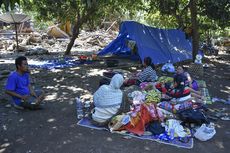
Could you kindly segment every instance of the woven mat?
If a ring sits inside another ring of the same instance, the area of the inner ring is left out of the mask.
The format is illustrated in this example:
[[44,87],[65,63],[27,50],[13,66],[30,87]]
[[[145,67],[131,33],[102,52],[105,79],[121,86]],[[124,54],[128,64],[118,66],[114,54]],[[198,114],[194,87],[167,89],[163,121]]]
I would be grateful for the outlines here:
[[205,81],[203,80],[196,80],[198,84],[200,90],[202,94],[203,97],[204,95],[205,99],[205,103],[208,104],[212,104],[211,96],[210,95]]

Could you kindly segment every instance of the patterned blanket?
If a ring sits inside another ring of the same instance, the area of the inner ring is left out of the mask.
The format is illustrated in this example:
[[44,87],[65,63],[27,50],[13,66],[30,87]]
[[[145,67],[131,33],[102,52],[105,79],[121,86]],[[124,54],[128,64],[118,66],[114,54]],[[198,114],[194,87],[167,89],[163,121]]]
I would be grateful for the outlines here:
[[205,100],[204,101],[205,104],[212,104],[212,102],[211,97],[207,88],[206,82],[203,80],[197,80],[197,81],[199,88],[200,92],[201,91],[203,97],[204,95]]
[[[132,137],[144,140],[150,140],[155,141],[161,143],[170,145],[182,148],[186,148],[189,149],[193,148],[193,138],[189,138],[188,141],[189,142],[182,142],[180,139],[176,138],[172,140],[168,140],[166,134],[162,134],[157,136],[158,135],[145,135],[141,136],[135,135],[131,133],[122,131],[123,132],[114,132],[116,133],[131,137]],[[99,130],[103,130],[110,131],[105,127],[98,127],[92,124],[88,118],[84,118],[77,122],[77,124],[80,126],[81,126],[93,129]]]

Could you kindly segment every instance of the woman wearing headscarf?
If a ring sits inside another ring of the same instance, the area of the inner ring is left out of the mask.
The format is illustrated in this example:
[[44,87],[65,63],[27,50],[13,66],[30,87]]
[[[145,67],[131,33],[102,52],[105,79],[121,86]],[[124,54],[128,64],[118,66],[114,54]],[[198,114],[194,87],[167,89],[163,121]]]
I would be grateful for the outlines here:
[[123,99],[123,93],[120,88],[122,85],[124,81],[124,79],[122,75],[121,74],[117,74],[113,76],[109,85],[103,85],[94,93],[93,98],[95,108],[92,114],[92,118],[94,122],[98,123],[100,125],[106,125],[113,116],[117,114],[120,110]]

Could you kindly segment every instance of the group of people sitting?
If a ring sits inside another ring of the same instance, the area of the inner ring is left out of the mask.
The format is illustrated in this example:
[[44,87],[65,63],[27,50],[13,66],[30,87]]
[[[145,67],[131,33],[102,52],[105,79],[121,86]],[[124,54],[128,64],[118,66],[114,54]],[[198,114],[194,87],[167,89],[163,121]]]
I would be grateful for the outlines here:
[[[91,115],[92,122],[99,125],[106,125],[110,120],[114,116],[123,112],[126,101],[124,100],[125,95],[121,89],[120,90],[121,86],[134,85],[139,85],[143,82],[156,82],[158,78],[152,61],[150,57],[146,57],[143,63],[144,69],[140,72],[134,75],[130,78],[125,80],[121,74],[116,74],[113,76],[109,85],[104,85],[100,86],[98,90],[93,94],[93,100],[94,108]],[[21,109],[28,108],[37,108],[44,98],[44,92],[40,90],[34,90],[31,85],[30,81],[28,65],[26,57],[20,56],[15,60],[16,70],[9,75],[8,80],[5,87],[6,93],[12,96],[14,102],[14,106]],[[194,80],[192,80],[189,74],[184,71],[183,67],[179,66],[175,75],[174,74],[174,79],[173,84],[167,84],[157,83],[154,87],[163,93],[165,99],[178,98],[189,98],[193,96],[199,99],[203,99]]]
[[[102,85],[95,93],[93,97],[94,107],[92,114],[92,123],[99,125],[106,125],[111,119],[113,117],[124,112],[125,108],[124,107],[127,102],[124,97],[126,96],[120,88],[123,86],[138,85],[144,82],[156,82],[158,78],[156,73],[155,68],[150,57],[146,57],[143,64],[144,68],[142,71],[134,75],[130,78],[125,80],[121,74],[116,74],[113,76],[109,85]],[[176,73],[173,78],[173,84],[161,83],[156,83],[155,88],[161,92],[163,96],[162,97],[163,100],[169,100],[173,98],[179,99],[180,101],[184,101],[192,97],[201,102],[203,98],[198,90],[198,86],[196,81],[191,79],[191,76],[186,72],[185,72],[183,67],[179,66]]]

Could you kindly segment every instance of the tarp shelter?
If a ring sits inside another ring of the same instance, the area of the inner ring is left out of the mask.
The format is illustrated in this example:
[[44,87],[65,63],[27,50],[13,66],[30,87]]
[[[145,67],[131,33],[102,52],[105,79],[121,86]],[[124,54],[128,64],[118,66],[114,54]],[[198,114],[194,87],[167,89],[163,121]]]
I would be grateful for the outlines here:
[[125,21],[121,23],[119,34],[116,39],[111,42],[111,43],[98,53],[99,57],[110,53],[118,55],[132,55],[131,49],[128,47],[127,42],[131,40],[136,42],[136,47],[138,51],[138,54],[142,61],[148,56],[152,58],[154,64],[159,64],[168,62],[169,60],[173,63],[189,59],[192,59],[192,46],[189,40],[186,39],[183,31],[175,29],[161,29],[155,28],[138,23],[134,21]]
[[13,24],[15,25],[16,38],[17,48],[18,50],[18,40],[17,29],[17,25],[29,20],[30,18],[30,17],[24,14],[19,14],[9,13],[9,12],[5,14],[1,14],[0,17],[0,21],[2,21],[6,23]]

